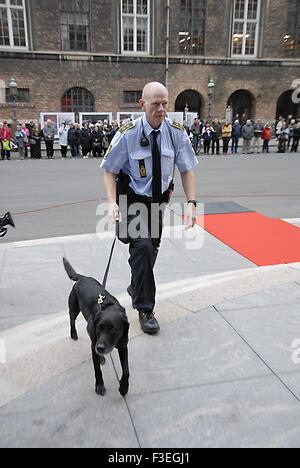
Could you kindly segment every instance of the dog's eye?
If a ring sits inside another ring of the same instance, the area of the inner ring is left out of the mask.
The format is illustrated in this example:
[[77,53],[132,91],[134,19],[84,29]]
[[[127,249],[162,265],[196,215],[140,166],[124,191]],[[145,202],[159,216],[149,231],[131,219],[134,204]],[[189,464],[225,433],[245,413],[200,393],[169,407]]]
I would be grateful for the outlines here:
[[111,332],[109,333],[115,333],[116,330],[114,326],[111,326],[109,331]]

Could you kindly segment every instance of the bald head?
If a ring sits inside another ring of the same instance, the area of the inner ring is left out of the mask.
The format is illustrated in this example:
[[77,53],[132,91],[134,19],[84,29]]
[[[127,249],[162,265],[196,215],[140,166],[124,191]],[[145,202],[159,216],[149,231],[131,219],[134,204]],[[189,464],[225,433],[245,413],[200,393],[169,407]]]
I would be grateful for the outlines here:
[[146,85],[145,86],[143,90],[142,99],[145,100],[152,98],[153,95],[158,94],[168,95],[168,91],[166,87],[160,83],[158,82],[151,82]]
[[160,83],[156,82],[150,82],[144,87],[142,97],[140,104],[142,108],[145,113],[147,121],[151,125],[153,129],[157,129],[161,125],[165,118],[167,113],[168,107],[168,91],[166,87]]

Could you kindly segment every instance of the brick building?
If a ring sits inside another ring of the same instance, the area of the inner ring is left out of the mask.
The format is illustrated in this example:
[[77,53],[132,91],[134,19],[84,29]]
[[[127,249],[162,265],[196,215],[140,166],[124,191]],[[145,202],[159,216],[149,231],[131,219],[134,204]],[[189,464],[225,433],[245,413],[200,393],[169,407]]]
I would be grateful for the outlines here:
[[183,111],[185,107],[206,119],[208,112],[207,86],[211,77],[215,83],[215,95],[213,99],[213,114],[225,119],[227,105],[232,107],[232,112],[246,113],[250,117],[274,120],[277,114],[293,114],[300,117],[295,80],[300,79],[300,0],[197,0],[81,0],[0,0],[0,121],[13,118],[12,99],[9,88],[10,78],[14,77],[18,85],[17,116],[19,120],[38,119],[41,112],[112,112],[114,117],[118,111],[139,111],[138,99],[144,84],[150,80],[164,82],[167,78],[170,95],[170,111]]

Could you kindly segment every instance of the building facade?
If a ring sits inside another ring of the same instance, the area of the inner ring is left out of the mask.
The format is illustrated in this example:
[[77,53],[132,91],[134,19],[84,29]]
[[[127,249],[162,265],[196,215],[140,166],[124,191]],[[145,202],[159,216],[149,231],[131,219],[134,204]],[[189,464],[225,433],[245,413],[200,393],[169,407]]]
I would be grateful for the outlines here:
[[10,78],[14,77],[18,86],[16,109],[18,120],[39,119],[40,112],[112,112],[114,118],[118,112],[139,111],[138,100],[144,85],[149,81],[167,82],[170,94],[170,111],[183,111],[187,108],[205,119],[208,114],[208,83],[212,78],[216,86],[213,101],[213,115],[224,120],[229,105],[232,113],[244,113],[249,117],[273,121],[279,114],[300,116],[299,107],[300,95],[297,91],[300,85],[300,0],[208,0],[0,0],[0,121],[13,118],[12,98],[9,86]]

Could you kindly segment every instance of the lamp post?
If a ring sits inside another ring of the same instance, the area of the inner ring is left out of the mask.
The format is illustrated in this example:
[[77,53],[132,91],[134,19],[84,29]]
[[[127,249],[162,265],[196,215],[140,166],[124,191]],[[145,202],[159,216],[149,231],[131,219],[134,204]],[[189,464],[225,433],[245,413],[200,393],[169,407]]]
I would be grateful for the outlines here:
[[212,118],[212,100],[214,96],[215,83],[214,82],[212,78],[211,78],[209,83],[208,84],[208,95],[209,103],[208,112],[209,110],[208,117],[210,121]]
[[17,84],[14,78],[12,77],[9,84],[10,92],[11,95],[13,99],[13,113],[14,111],[13,121],[16,122],[17,120],[16,113],[16,109],[17,97],[18,91]]

